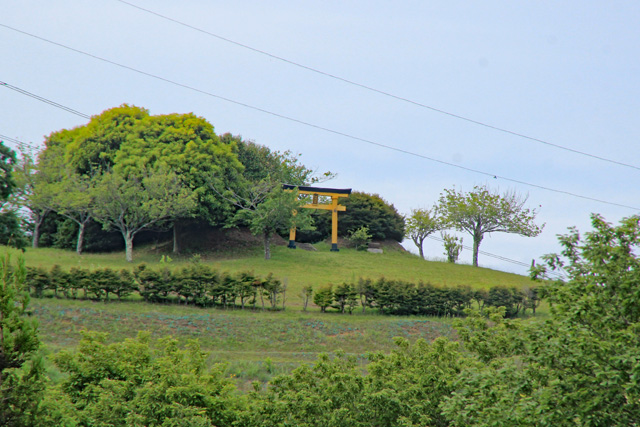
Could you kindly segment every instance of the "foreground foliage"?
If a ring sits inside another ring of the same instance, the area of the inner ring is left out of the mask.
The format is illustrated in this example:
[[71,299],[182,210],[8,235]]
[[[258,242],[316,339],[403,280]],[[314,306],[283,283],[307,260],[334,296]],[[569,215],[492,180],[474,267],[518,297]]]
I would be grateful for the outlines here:
[[206,354],[201,351],[196,341],[189,344],[186,349],[179,349],[175,340],[169,338],[159,341],[155,350],[150,349],[148,334],[142,334],[135,340],[128,339],[121,343],[106,344],[106,334],[86,333],[77,353],[61,352],[55,356],[55,362],[68,376],[59,389],[64,397],[62,403],[67,405],[79,425],[132,426],[231,426],[239,411],[239,399],[233,394],[234,386],[229,379],[223,378],[221,366],[217,365],[210,369],[206,365]]
[[21,258],[15,266],[11,266],[8,255],[0,260],[0,426],[19,426],[32,424],[37,416],[38,402],[42,395],[45,385],[44,370],[41,359],[37,357],[37,351],[40,346],[40,341],[37,335],[37,325],[28,315],[29,294],[24,287],[25,270],[24,262]]
[[618,227],[609,224],[595,214],[591,220],[595,230],[586,234],[583,240],[576,229],[559,238],[563,248],[562,254],[546,256],[547,266],[533,271],[538,278],[549,268],[567,273],[568,281],[553,281],[544,289],[551,305],[552,318],[546,321],[529,324],[501,320],[494,316],[495,327],[477,316],[466,319],[459,332],[468,349],[475,354],[476,366],[471,365],[456,381],[456,390],[443,407],[455,425],[502,426],[637,426],[640,419],[640,302],[640,261],[636,253],[640,243],[639,217],[624,219]]

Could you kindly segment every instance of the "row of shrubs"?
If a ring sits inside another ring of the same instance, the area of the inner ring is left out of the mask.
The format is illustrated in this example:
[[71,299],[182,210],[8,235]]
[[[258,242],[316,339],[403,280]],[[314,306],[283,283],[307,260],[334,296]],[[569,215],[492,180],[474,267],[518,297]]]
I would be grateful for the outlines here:
[[486,306],[505,307],[505,317],[514,317],[525,313],[528,308],[534,313],[541,301],[536,288],[521,289],[498,286],[487,289],[474,290],[467,286],[449,287],[437,286],[421,282],[417,284],[404,281],[381,278],[375,281],[361,278],[355,283],[345,283],[335,286],[331,284],[321,287],[314,291],[311,287],[304,287],[302,293],[305,311],[310,300],[324,312],[329,306],[343,313],[351,313],[357,306],[361,306],[364,313],[367,308],[374,308],[385,314],[437,316],[463,316],[466,308],[472,308],[475,304],[481,311]]
[[[153,303],[180,303],[205,307],[283,309],[286,301],[286,285],[270,274],[261,278],[249,272],[236,273],[220,272],[205,264],[195,262],[174,271],[166,266],[160,269],[152,269],[142,263],[131,271],[126,269],[118,271],[108,268],[93,270],[72,268],[67,272],[56,265],[50,271],[37,267],[27,267],[27,283],[33,295],[41,298],[46,292],[57,297],[74,298],[87,298],[108,301],[115,295],[119,300],[137,292],[145,301]],[[475,306],[482,310],[486,306],[505,306],[507,317],[515,317],[530,309],[534,312],[540,301],[536,287],[523,290],[512,287],[493,287],[488,290],[472,290],[469,286],[455,287],[434,286],[428,283],[413,283],[382,278],[375,280],[361,278],[355,283],[345,283],[335,286],[331,284],[314,289],[310,286],[304,287],[301,295],[305,312],[311,301],[324,312],[331,307],[342,313],[352,313],[359,305],[364,313],[367,308],[373,308],[384,314],[438,316],[463,316],[465,309]]]
[[254,307],[277,309],[284,307],[286,288],[281,281],[271,275],[261,278],[249,272],[242,272],[235,274],[220,272],[204,264],[196,262],[179,269],[172,270],[167,267],[158,270],[149,268],[144,264],[137,265],[132,271],[125,269],[118,271],[108,268],[93,270],[73,268],[66,272],[56,265],[50,271],[37,267],[27,267],[27,275],[26,282],[32,294],[41,298],[46,290],[57,297],[74,298],[85,298],[108,301],[115,295],[119,300],[137,292],[145,301],[155,303],[178,303],[209,307]]

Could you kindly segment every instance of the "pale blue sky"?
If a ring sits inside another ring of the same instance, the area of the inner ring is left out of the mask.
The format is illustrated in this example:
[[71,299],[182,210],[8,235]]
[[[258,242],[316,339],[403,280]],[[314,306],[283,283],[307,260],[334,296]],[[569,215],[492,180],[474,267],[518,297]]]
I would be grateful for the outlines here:
[[[640,4],[636,1],[486,1],[482,2],[370,1],[186,1],[130,0],[137,5],[254,48],[445,111],[542,140],[640,167],[640,26]],[[114,0],[2,1],[0,23],[207,92],[325,128],[491,174],[619,204],[640,207],[639,170],[584,157],[490,129],[334,80],[172,23]],[[64,49],[0,26],[0,80],[92,116],[124,102],[145,107],[155,114],[192,112],[209,120],[219,133],[232,132],[275,149],[299,152],[305,165],[338,173],[338,178],[325,185],[378,193],[405,214],[412,208],[432,206],[443,188],[471,189],[476,183],[528,193],[530,206],[539,208],[538,220],[547,224],[542,235],[534,239],[498,234],[485,238],[480,249],[527,263],[543,254],[559,250],[555,235],[574,225],[586,232],[591,212],[600,212],[611,222],[639,211],[560,194],[463,170],[340,136],[159,81]],[[37,144],[52,131],[84,124],[86,120],[0,86],[0,134]],[[526,269],[480,255],[480,265],[523,273]],[[427,257],[443,257],[440,242],[426,244]],[[462,262],[471,262],[470,252],[464,252]],[[462,234],[467,246],[472,238]]]

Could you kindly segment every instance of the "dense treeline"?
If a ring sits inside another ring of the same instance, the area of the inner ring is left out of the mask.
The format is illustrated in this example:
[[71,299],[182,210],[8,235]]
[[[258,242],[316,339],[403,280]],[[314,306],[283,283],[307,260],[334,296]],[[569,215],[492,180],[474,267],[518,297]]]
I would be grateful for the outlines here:
[[[194,223],[204,229],[242,226],[263,239],[266,260],[270,258],[270,238],[276,234],[285,235],[295,226],[300,242],[317,242],[328,238],[331,232],[331,212],[301,209],[312,196],[300,196],[293,191],[282,191],[282,185],[307,186],[320,183],[336,176],[331,172],[318,174],[301,163],[297,153],[276,151],[228,133],[219,136],[210,122],[191,113],[152,115],[145,108],[124,104],[94,116],[83,126],[53,132],[45,138],[44,149],[34,157],[24,151],[19,158],[0,141],[0,177],[0,200],[9,202],[0,213],[0,242],[24,249],[30,236],[33,247],[46,246],[96,252],[124,249],[126,261],[133,261],[134,242],[142,244],[146,234],[172,230],[172,235],[155,236],[164,240],[173,239],[173,253],[180,253],[188,243],[181,238],[181,230]],[[468,194],[447,188],[432,209],[417,209],[406,219],[393,205],[377,195],[355,191],[338,202],[347,209],[339,215],[338,235],[350,239],[357,237],[356,247],[366,244],[370,239],[402,241],[406,234],[414,241],[423,257],[423,241],[432,232],[453,228],[473,235],[474,266],[478,266],[478,248],[485,235],[494,232],[505,232],[534,237],[543,229],[534,223],[537,211],[524,208],[526,198],[510,191],[501,195],[485,186],[477,186]],[[443,233],[447,258],[454,263],[462,247],[462,239]]]
[[[86,125],[54,132],[45,138],[44,149],[34,157],[24,151],[19,158],[0,142],[0,168],[6,172],[0,178],[0,200],[9,202],[0,216],[0,242],[23,248],[31,235],[33,247],[46,246],[74,249],[80,254],[84,251],[125,250],[126,259],[132,262],[134,241],[141,243],[145,233],[172,230],[173,244],[173,252],[180,252],[186,243],[181,241],[181,229],[187,224],[198,223],[202,228],[215,227],[244,226],[265,239],[265,257],[269,258],[269,238],[276,233],[285,234],[294,224],[302,232],[313,232],[308,238],[317,241],[328,238],[331,229],[326,217],[318,217],[315,231],[306,209],[300,211],[293,222],[293,212],[305,203],[295,195],[281,192],[282,184],[311,185],[333,177],[331,172],[319,174],[303,165],[296,154],[288,151],[280,152],[230,134],[218,136],[209,122],[193,114],[150,115],[147,109],[125,104],[94,115]],[[356,192],[349,208],[352,212],[344,216],[339,234],[344,235],[367,223],[376,238],[403,240],[404,218],[390,205],[375,195]]]
[[[56,265],[48,271],[39,267],[27,267],[26,284],[34,296],[42,297],[46,291],[56,297],[73,298],[85,298],[108,301],[115,296],[120,300],[136,292],[149,303],[174,303],[194,305],[204,307],[285,309],[287,287],[271,274],[261,278],[250,272],[231,273],[219,271],[196,260],[183,268],[171,269],[166,266],[160,269],[153,269],[144,264],[137,265],[133,270],[123,269],[119,271],[107,268],[93,270],[73,268],[66,272]],[[311,299],[323,312],[330,307],[342,313],[352,313],[356,307],[361,306],[364,313],[367,308],[376,309],[379,313],[394,315],[448,316],[463,316],[466,309],[475,307],[481,310],[486,306],[505,307],[505,317],[515,317],[524,313],[528,309],[535,311],[540,302],[536,288],[521,290],[514,287],[492,287],[487,290],[474,290],[469,287],[449,287],[387,279],[383,277],[375,280],[361,278],[355,283],[345,283],[336,286],[328,285],[317,288],[305,287],[302,293],[305,311]]]

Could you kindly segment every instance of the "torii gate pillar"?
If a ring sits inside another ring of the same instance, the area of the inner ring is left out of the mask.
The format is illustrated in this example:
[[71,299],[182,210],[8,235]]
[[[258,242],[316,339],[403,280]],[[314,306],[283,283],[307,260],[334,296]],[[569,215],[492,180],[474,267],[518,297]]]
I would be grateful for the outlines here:
[[[314,209],[331,210],[332,214],[332,230],[331,243],[332,241],[331,251],[338,252],[338,211],[346,211],[346,207],[338,204],[340,198],[348,197],[351,193],[352,189],[344,189],[322,188],[288,185],[286,184],[282,186],[286,190],[290,190],[297,189],[300,194],[312,195],[312,203],[301,206],[304,208]],[[296,231],[295,227],[290,230],[290,237],[288,247],[294,249],[296,248],[295,241]],[[319,203],[319,196],[331,197],[331,204]]]

